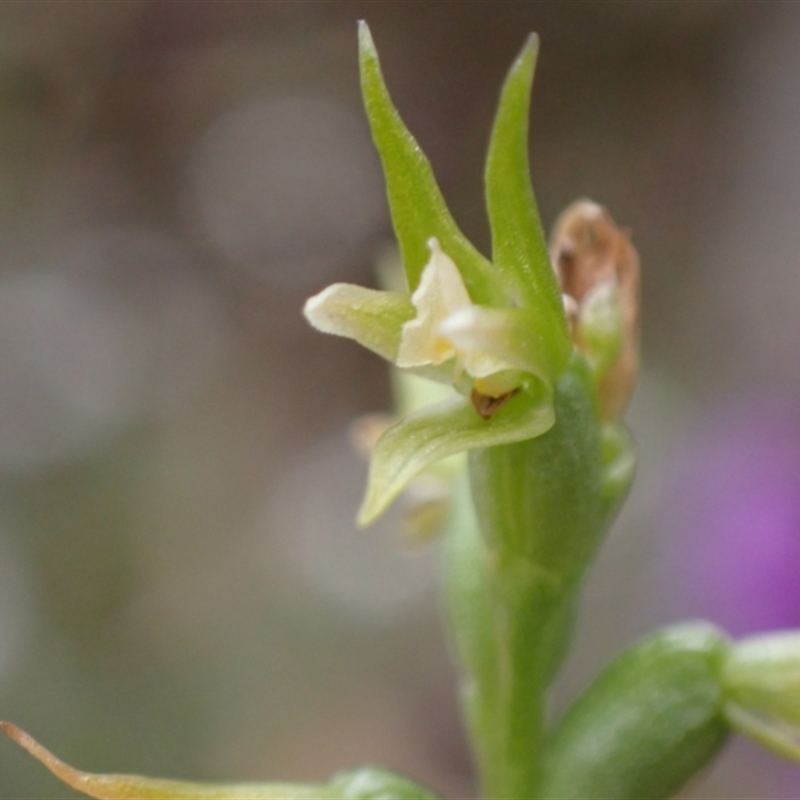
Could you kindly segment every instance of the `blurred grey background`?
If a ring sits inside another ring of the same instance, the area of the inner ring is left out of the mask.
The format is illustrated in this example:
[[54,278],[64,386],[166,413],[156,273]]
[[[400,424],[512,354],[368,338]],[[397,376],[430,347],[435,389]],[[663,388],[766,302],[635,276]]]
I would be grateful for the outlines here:
[[[0,716],[21,725],[80,768],[208,779],[324,779],[339,768],[375,761],[405,772],[450,797],[474,797],[468,749],[459,724],[453,675],[439,621],[436,547],[412,547],[398,535],[396,513],[365,534],[352,528],[366,468],[347,446],[346,427],[358,414],[389,409],[386,366],[353,344],[312,333],[299,314],[304,299],[335,280],[372,284],[375,259],[392,241],[380,172],[359,102],[355,20],[369,19],[395,102],[431,159],[458,221],[482,249],[489,243],[480,185],[483,154],[502,77],[530,29],[543,37],[533,102],[531,160],[545,225],[576,196],[591,196],[632,230],[644,264],[644,372],[629,418],[642,454],[633,495],[592,577],[575,655],[556,695],[561,706],[620,647],[658,624],[706,615],[736,634],[800,624],[800,57],[800,5],[789,2],[393,2],[162,2],[6,2],[0,4]],[[800,798],[800,771],[737,741],[720,764],[687,790],[685,797]],[[9,742],[0,742],[0,798],[76,798]]]

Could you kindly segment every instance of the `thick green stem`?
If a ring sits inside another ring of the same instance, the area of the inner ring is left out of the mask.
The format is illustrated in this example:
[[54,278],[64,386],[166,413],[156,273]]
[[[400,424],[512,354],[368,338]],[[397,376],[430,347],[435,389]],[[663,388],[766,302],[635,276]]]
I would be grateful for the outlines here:
[[448,541],[447,556],[449,599],[455,637],[464,667],[462,696],[485,797],[513,797],[537,783],[539,766],[521,750],[530,751],[530,742],[536,740],[542,728],[541,690],[528,680],[519,680],[520,675],[528,673],[519,662],[520,649],[516,604],[509,601],[497,576],[496,561],[486,547],[477,525],[467,487],[462,487],[463,493]]
[[495,644],[499,653],[505,653],[506,658],[501,658],[493,697],[474,710],[481,717],[475,720],[475,731],[490,731],[489,752],[483,753],[482,778],[485,798],[524,798],[534,796],[540,783],[545,749],[546,713],[545,701],[551,657],[548,647],[530,647],[530,641],[550,641],[561,638],[569,616],[560,605],[532,591],[527,598],[520,598],[528,607],[500,602],[495,607],[496,637]]
[[551,678],[562,658],[572,627],[575,591],[553,592],[541,576],[527,570],[525,561],[501,566],[495,554],[486,547],[467,495],[458,504],[459,515],[454,519],[447,550],[449,598],[455,636],[465,673],[462,693],[485,798],[533,798],[541,777],[546,719],[545,694]]

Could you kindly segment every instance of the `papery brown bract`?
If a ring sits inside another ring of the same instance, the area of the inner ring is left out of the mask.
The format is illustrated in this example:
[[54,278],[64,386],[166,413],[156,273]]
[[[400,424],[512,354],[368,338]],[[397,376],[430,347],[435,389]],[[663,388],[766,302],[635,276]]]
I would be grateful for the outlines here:
[[[613,282],[618,287],[623,331],[622,347],[615,361],[600,379],[598,387],[598,398],[602,417],[613,420],[621,416],[627,405],[637,377],[639,364],[639,323],[640,267],[638,254],[631,242],[630,232],[619,228],[605,208],[589,200],[578,200],[564,210],[555,223],[551,237],[550,250],[553,267],[566,300],[568,316],[576,323],[582,306],[596,287],[607,282]],[[572,324],[575,342],[579,349],[585,349],[576,325]]]

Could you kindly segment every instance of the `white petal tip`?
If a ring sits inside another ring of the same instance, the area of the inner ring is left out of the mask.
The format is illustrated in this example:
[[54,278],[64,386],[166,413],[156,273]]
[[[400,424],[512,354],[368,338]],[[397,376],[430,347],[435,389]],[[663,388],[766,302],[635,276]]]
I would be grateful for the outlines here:
[[327,315],[324,310],[326,301],[332,293],[334,286],[329,286],[321,292],[308,299],[305,303],[303,309],[303,313],[308,322],[314,327],[324,332],[324,326]]

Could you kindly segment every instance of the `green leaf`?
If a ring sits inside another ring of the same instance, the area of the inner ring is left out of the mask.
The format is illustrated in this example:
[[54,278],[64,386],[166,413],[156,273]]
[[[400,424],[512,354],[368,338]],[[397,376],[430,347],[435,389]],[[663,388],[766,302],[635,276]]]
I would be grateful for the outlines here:
[[504,305],[508,302],[491,264],[465,237],[452,217],[437,184],[430,164],[417,142],[405,126],[391,100],[381,72],[378,56],[367,24],[363,20],[359,24],[359,47],[362,93],[373,138],[383,165],[391,214],[410,288],[415,291],[424,267],[429,258],[428,238],[436,237],[445,253],[456,262],[473,302]]
[[531,439],[547,431],[555,421],[549,387],[535,382],[530,391],[525,390],[513,397],[487,420],[480,417],[469,401],[459,396],[421,410],[406,417],[385,432],[378,441],[372,454],[367,492],[358,517],[359,525],[366,526],[375,520],[421,470],[439,460],[459,452]]
[[89,773],[77,770],[63,762],[39,744],[30,736],[15,726],[5,722],[0,724],[5,733],[38,760],[57,777],[73,789],[100,800],[345,800],[345,795],[339,790],[323,785],[272,783],[257,784],[253,783],[221,784],[201,783],[143,777],[134,775]]
[[338,283],[330,286],[307,301],[304,307],[304,314],[313,327],[322,332],[350,338],[391,362],[396,359],[400,342],[402,325],[414,318],[416,312],[409,297],[402,293],[375,290],[351,284]]
[[528,125],[530,94],[538,50],[538,36],[531,34],[511,69],[504,84],[490,140],[485,175],[487,205],[492,235],[493,261],[514,294],[516,301],[534,312],[556,360],[563,366],[568,358],[571,347],[559,289],[552,267],[530,179],[528,152]]

